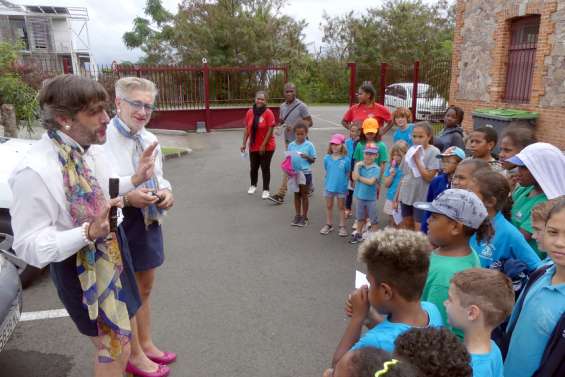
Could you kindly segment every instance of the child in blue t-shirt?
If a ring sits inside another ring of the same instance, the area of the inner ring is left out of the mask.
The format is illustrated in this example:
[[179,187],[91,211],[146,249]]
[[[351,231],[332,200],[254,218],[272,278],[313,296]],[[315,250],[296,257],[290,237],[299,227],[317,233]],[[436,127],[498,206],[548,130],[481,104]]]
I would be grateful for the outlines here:
[[[565,312],[565,248],[563,240],[565,236],[565,198],[556,199],[554,207],[550,210],[546,223],[543,241],[543,247],[553,262],[540,271],[542,275],[530,285],[529,289],[521,294],[514,309],[506,330],[507,335],[511,335],[507,354],[504,364],[504,376],[521,377],[531,376],[538,371],[540,376],[545,376],[547,371],[542,370],[545,365],[541,365],[542,357],[548,346],[548,341],[555,336],[561,338],[561,334],[554,334],[557,324],[562,318]],[[554,355],[559,357],[558,347],[554,347]],[[553,365],[560,361],[553,358]],[[552,359],[550,353],[548,358]],[[547,363],[549,367],[552,363]]]
[[486,208],[494,230],[494,235],[489,242],[478,242],[476,236],[472,236],[469,243],[471,248],[477,253],[480,259],[481,266],[485,268],[494,268],[504,271],[504,263],[510,260],[518,260],[527,266],[528,271],[532,271],[539,267],[542,263],[536,252],[530,246],[521,232],[503,216],[502,211],[508,199],[510,188],[508,181],[503,175],[489,169],[474,171],[469,187],[483,202]]
[[384,186],[387,188],[386,199],[383,210],[386,215],[389,215],[388,226],[396,226],[393,216],[393,211],[398,208],[399,203],[395,201],[398,187],[403,176],[402,170],[400,166],[405,155],[408,149],[408,144],[403,140],[399,140],[392,146],[390,154],[390,161],[386,166],[384,174]]
[[312,142],[306,139],[308,134],[308,127],[304,122],[298,121],[294,127],[295,141],[290,143],[287,150],[291,155],[293,169],[300,174],[304,174],[304,181],[299,181],[299,191],[294,194],[294,201],[296,214],[291,224],[292,226],[303,227],[309,223],[308,216],[309,203],[308,196],[312,180],[312,174],[311,165],[316,161],[316,150]]
[[339,212],[339,226],[338,235],[344,237],[348,236],[345,226],[345,198],[348,188],[349,175],[351,167],[350,161],[347,155],[347,151],[344,145],[344,135],[340,134],[336,134],[331,137],[327,153],[324,158],[325,181],[326,215],[326,223],[320,231],[321,234],[326,235],[333,231],[333,215],[334,197],[337,201]]
[[[387,228],[376,232],[361,245],[358,258],[366,265],[369,287],[363,286],[352,293],[347,300],[346,313],[351,319],[333,357],[334,366],[347,351],[369,347],[380,348],[392,353],[396,337],[414,327],[439,327],[443,325],[442,319],[438,309],[434,304],[419,301],[425,283],[430,262],[428,249],[429,244],[424,234],[405,230]],[[365,323],[369,330],[361,337],[362,328]]]
[[410,110],[404,107],[398,107],[395,111],[392,116],[392,121],[397,127],[393,135],[393,143],[396,144],[400,140],[405,141],[408,145],[409,148],[413,145],[412,134],[414,126],[412,122],[412,114]]
[[451,280],[447,299],[444,304],[446,309],[449,324],[454,327],[460,329],[464,332],[464,342],[471,357],[471,363],[473,370],[473,377],[503,377],[503,362],[501,352],[496,344],[491,338],[492,331],[507,319],[511,312],[514,304],[514,293],[511,280],[500,272],[495,270],[478,268],[461,271],[455,274]]
[[349,129],[350,136],[345,142],[345,146],[347,150],[347,156],[350,161],[350,174],[349,179],[348,192],[346,196],[345,209],[345,213],[347,219],[351,216],[351,212],[353,199],[353,185],[351,181],[351,173],[353,170],[355,162],[353,158],[354,152],[358,143],[360,140],[360,136],[361,130],[358,124],[352,123]]
[[352,174],[352,178],[355,183],[354,196],[357,202],[356,207],[356,218],[357,224],[356,228],[358,231],[353,234],[350,243],[355,244],[362,242],[363,238],[362,229],[364,229],[365,223],[369,220],[373,231],[378,230],[378,218],[376,206],[377,194],[377,187],[379,183],[379,179],[381,172],[380,167],[375,162],[379,152],[378,148],[375,144],[371,143],[365,145],[364,154],[364,160],[356,163]]

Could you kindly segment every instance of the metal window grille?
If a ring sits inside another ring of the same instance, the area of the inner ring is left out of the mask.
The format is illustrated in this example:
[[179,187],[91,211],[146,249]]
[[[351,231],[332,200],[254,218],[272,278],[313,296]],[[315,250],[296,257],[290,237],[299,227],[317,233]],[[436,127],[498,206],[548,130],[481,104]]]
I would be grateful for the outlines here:
[[515,103],[528,103],[530,98],[537,46],[540,20],[540,16],[529,16],[512,21],[511,28],[511,41],[509,46],[507,76],[504,101]]

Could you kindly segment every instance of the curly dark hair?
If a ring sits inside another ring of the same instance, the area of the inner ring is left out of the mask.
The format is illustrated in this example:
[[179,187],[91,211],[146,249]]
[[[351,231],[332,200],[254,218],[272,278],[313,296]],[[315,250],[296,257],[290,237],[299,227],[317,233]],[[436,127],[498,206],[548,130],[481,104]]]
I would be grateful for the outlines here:
[[413,328],[398,337],[395,342],[395,348],[394,355],[399,358],[408,362],[420,370],[422,377],[472,377],[472,369],[470,365],[471,358],[464,345],[451,331],[445,328]]
[[420,377],[416,369],[407,362],[393,359],[393,356],[388,352],[378,348],[367,347],[352,352],[349,365],[347,369],[350,377],[374,377],[376,373],[384,368],[389,370],[385,373],[386,377]]
[[364,242],[359,249],[359,260],[367,265],[368,272],[380,281],[385,282],[395,289],[399,295],[407,300],[418,300],[422,293],[426,280],[429,268],[429,242],[426,236],[421,233],[407,230],[385,228],[374,233],[371,238]]

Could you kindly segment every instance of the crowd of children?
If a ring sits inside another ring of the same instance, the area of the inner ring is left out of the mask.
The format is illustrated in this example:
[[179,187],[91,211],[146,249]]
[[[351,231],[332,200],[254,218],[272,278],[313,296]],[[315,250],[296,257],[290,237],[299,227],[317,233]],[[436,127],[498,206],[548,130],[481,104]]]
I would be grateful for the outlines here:
[[[320,232],[325,235],[334,230],[332,209],[336,197],[339,210],[339,236],[347,236],[345,219],[354,213],[356,226],[350,242],[359,244],[359,260],[366,265],[368,285],[355,290],[346,299],[346,314],[351,318],[333,356],[331,368],[324,372],[324,377],[399,376],[471,376],[478,377],[565,376],[565,254],[565,157],[559,149],[549,144],[536,142],[531,129],[514,127],[499,135],[491,125],[478,128],[465,137],[461,127],[463,110],[451,106],[445,116],[445,127],[436,141],[429,122],[412,123],[408,109],[397,109],[391,119],[396,127],[390,152],[378,136],[378,122],[372,118],[351,126],[349,138],[333,134],[324,163],[325,174],[326,224]],[[379,195],[385,195],[384,213],[388,216],[387,227],[380,230],[376,202]]]

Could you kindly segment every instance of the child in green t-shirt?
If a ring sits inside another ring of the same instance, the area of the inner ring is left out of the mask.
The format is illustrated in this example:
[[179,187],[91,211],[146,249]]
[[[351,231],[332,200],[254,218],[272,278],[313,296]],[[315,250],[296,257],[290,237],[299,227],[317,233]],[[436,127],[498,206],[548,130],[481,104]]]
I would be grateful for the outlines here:
[[[447,323],[447,314],[443,303],[448,297],[450,281],[455,273],[470,268],[480,267],[480,262],[477,254],[472,251],[469,245],[470,238],[476,233],[479,241],[490,241],[493,231],[488,215],[488,211],[478,196],[472,192],[460,189],[450,189],[443,192],[432,203],[418,202],[413,205],[417,208],[431,212],[428,222],[428,236],[431,243],[437,247],[430,256],[430,266],[421,300],[434,303],[440,310],[443,320]],[[452,331],[462,339],[464,334],[461,330],[450,327]]]

